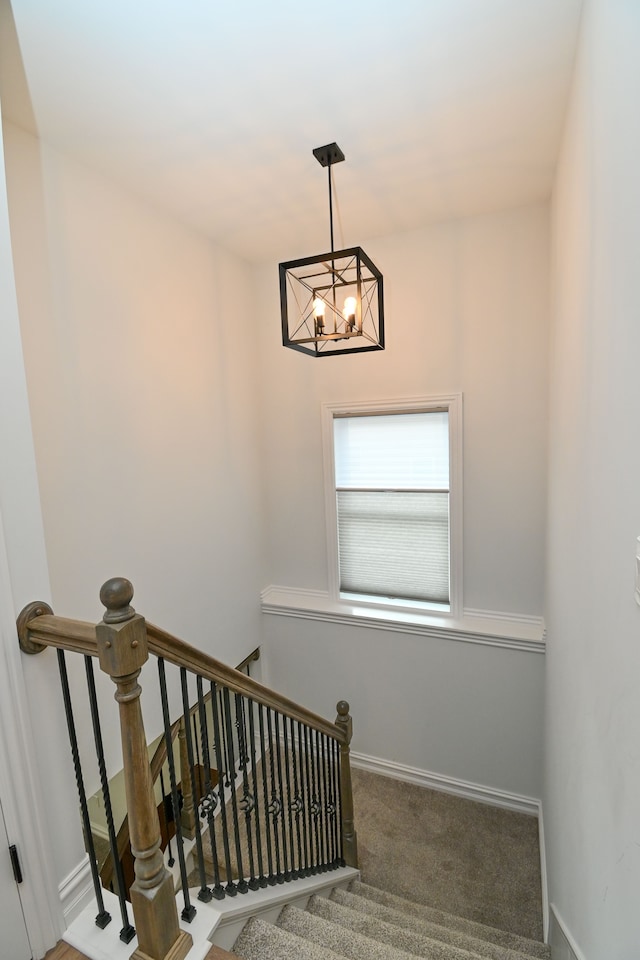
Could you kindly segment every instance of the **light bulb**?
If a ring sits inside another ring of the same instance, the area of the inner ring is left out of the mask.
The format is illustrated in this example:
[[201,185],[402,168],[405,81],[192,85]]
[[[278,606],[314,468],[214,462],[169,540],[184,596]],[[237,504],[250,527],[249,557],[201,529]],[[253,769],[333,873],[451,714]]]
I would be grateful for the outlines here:
[[355,297],[347,297],[344,303],[343,314],[345,321],[345,332],[352,332],[355,330],[356,320],[356,309],[357,303]]
[[316,297],[313,302],[314,320],[314,335],[317,337],[322,336],[324,332],[324,323],[325,303],[320,297]]
[[355,297],[350,297],[345,298],[343,313],[344,318],[347,320],[355,319],[357,302]]

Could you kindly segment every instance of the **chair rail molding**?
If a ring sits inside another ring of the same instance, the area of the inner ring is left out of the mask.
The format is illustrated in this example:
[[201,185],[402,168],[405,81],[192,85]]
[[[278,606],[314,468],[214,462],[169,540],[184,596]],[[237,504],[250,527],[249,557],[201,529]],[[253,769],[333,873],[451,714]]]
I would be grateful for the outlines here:
[[261,606],[264,614],[328,622],[449,640],[511,649],[529,653],[544,654],[546,649],[546,632],[543,617],[470,609],[465,609],[462,616],[458,618],[403,609],[333,600],[327,591],[270,585],[261,592]]

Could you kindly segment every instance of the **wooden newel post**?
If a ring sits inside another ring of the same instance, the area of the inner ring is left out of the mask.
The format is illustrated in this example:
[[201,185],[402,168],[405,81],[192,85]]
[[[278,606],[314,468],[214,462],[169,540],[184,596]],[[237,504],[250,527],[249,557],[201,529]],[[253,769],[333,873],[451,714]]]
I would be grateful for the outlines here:
[[343,844],[343,854],[346,865],[358,868],[357,839],[354,823],[354,815],[350,760],[350,744],[352,737],[352,719],[349,713],[349,703],[341,700],[337,705],[337,717],[335,722],[338,727],[342,728],[345,734],[345,743],[340,744],[341,813],[341,820]]
[[130,960],[183,960],[192,945],[192,936],[180,929],[172,877],[165,867],[161,847],[160,827],[155,802],[140,700],[141,688],[137,682],[142,666],[148,658],[145,620],[130,606],[134,589],[128,580],[117,578],[105,582],[100,592],[100,598],[106,609],[103,620],[96,628],[99,661],[102,670],[109,674],[117,688],[115,698],[119,705],[125,785],[132,853],[135,859],[135,879],[129,891],[139,943]]

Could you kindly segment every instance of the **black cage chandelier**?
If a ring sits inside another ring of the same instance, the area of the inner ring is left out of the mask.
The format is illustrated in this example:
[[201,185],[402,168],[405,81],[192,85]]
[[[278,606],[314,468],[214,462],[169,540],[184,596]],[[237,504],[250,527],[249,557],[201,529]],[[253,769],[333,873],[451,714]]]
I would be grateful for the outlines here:
[[360,246],[334,251],[331,165],[345,160],[344,154],[335,142],[312,150],[320,165],[328,169],[330,236],[330,252],[279,264],[281,312],[283,345],[316,357],[384,349],[383,276]]

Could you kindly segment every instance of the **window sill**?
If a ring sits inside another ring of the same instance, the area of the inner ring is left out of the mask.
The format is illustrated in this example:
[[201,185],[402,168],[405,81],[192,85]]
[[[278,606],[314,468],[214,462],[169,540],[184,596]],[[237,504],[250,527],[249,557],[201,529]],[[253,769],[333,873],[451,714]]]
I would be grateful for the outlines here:
[[403,610],[382,608],[333,600],[326,592],[270,585],[263,590],[261,596],[262,613],[266,614],[350,625],[485,645],[542,654],[546,648],[544,622],[542,618],[513,615],[487,611],[465,610],[461,618]]

